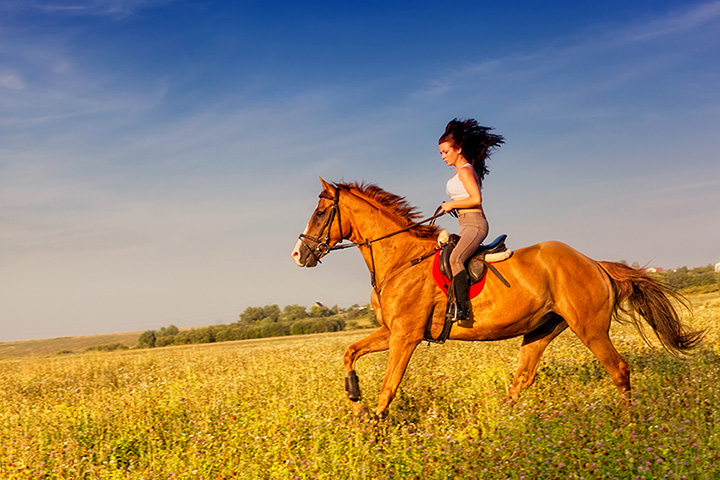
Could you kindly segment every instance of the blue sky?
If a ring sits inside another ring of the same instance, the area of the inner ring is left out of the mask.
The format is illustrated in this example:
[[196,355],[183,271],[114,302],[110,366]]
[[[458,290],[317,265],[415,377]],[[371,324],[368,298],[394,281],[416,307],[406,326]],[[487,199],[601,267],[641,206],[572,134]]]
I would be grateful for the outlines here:
[[[365,180],[402,195],[428,215],[444,200],[444,183],[451,174],[437,153],[437,139],[449,119],[472,116],[507,137],[492,159],[483,194],[493,236],[506,232],[513,249],[550,239],[563,241],[595,259],[635,262],[668,268],[703,266],[720,260],[720,1],[493,2],[216,2],[147,0],[73,1],[5,0],[0,9],[0,340],[46,337],[230,323],[248,306],[326,303],[344,306],[369,302],[369,274],[356,251],[335,252],[317,269],[299,269],[289,255],[316,202],[320,176],[331,181]],[[452,220],[441,223],[456,230]]]

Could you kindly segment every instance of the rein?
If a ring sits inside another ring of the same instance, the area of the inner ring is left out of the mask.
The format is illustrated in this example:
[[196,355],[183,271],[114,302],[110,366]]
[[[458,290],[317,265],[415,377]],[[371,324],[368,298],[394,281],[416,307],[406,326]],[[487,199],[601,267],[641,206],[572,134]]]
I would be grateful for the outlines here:
[[[375,265],[372,244],[380,241],[408,231],[421,225],[429,222],[429,225],[433,225],[435,220],[445,214],[439,206],[432,216],[409,225],[401,229],[374,239],[367,239],[362,242],[353,242],[341,244],[337,244],[333,246],[329,246],[332,225],[336,216],[338,220],[338,226],[341,237],[342,235],[342,228],[339,205],[340,188],[336,187],[334,196],[332,197],[322,192],[318,197],[334,201],[326,221],[317,237],[315,237],[305,234],[300,234],[299,238],[320,264],[320,258],[331,251],[355,247],[368,247],[370,253],[371,263],[371,283],[375,291],[379,293],[376,282]],[[411,260],[411,266],[416,265],[434,254],[440,247],[436,247],[430,253]],[[316,243],[316,248],[311,248],[305,241],[306,239]],[[323,239],[320,238],[325,230],[328,229]]]

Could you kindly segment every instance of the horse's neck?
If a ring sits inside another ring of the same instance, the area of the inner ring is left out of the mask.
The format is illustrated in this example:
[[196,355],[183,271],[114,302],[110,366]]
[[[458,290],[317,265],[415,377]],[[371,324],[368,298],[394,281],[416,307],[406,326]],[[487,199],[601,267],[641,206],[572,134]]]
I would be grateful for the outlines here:
[[[381,284],[383,279],[399,268],[404,268],[412,259],[421,255],[432,248],[434,241],[430,239],[422,239],[409,232],[403,232],[372,243],[370,247],[365,247],[360,249],[369,270],[375,272],[377,284]],[[345,214],[349,219],[352,229],[350,240],[355,243],[361,243],[378,239],[397,232],[407,226],[404,222],[395,221],[393,214],[380,211],[375,207],[357,199],[353,209]]]

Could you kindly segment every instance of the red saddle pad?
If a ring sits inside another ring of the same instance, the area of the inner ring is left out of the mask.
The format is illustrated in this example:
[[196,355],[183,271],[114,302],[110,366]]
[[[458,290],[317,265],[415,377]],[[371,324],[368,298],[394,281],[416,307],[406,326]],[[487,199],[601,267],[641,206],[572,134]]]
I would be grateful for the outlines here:
[[[440,250],[434,255],[432,271],[433,278],[437,286],[447,295],[448,293],[448,288],[450,284],[450,281],[440,270],[439,266]],[[478,282],[470,286],[468,294],[469,298],[471,299],[478,295],[484,288],[487,275],[487,268]]]

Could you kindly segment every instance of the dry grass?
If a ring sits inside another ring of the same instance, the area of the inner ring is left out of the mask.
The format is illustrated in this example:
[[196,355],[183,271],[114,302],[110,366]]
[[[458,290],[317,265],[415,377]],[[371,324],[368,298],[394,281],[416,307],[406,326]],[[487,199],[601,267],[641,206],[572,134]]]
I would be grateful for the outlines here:
[[[0,473],[2,478],[215,479],[228,478],[271,479],[351,478],[364,479],[427,478],[718,478],[720,472],[720,381],[720,296],[694,297],[695,325],[710,328],[707,340],[696,356],[673,358],[659,348],[648,347],[630,327],[613,328],[613,342],[632,368],[633,407],[624,408],[606,372],[570,331],[553,342],[544,356],[536,383],[514,407],[504,404],[520,342],[422,344],[416,351],[387,421],[367,424],[352,417],[344,397],[342,356],[347,345],[368,332],[355,332],[135,351],[0,360]],[[388,356],[381,352],[362,358],[357,368],[366,402],[375,403]]]
[[131,347],[136,347],[139,336],[143,332],[130,332],[126,333],[121,333],[81,336],[51,338],[5,342],[0,343],[0,359],[13,358],[31,356],[40,356],[55,355],[61,352],[73,352],[78,353],[83,352],[89,348],[104,345],[119,343]]

